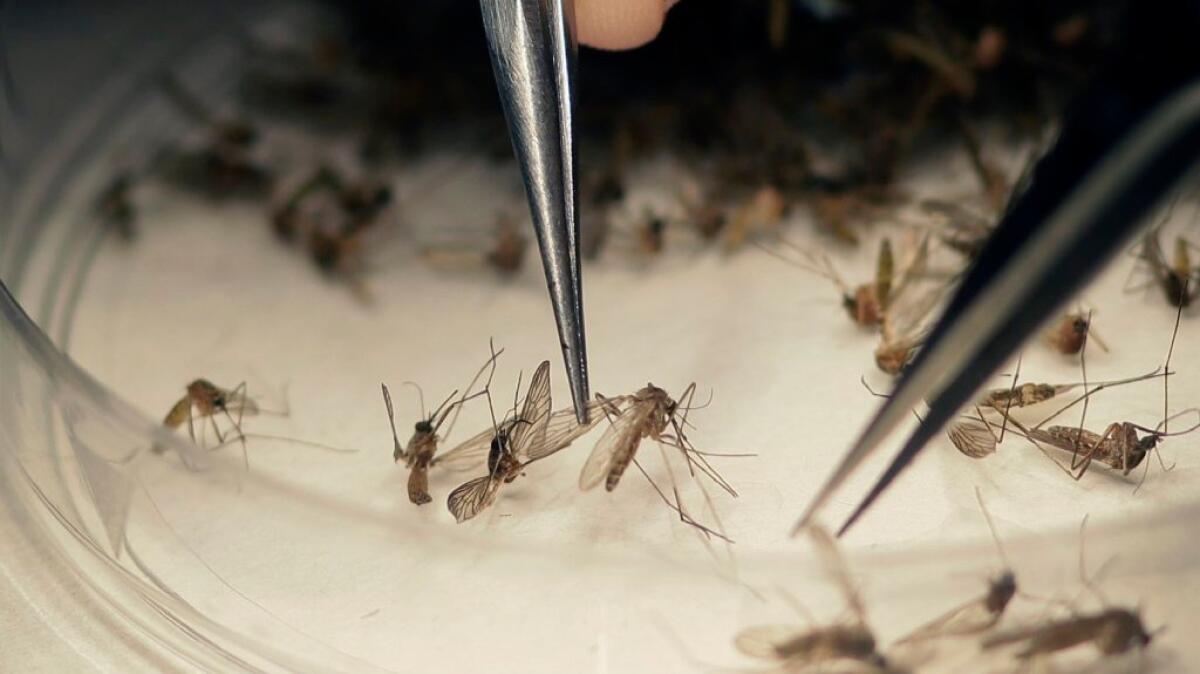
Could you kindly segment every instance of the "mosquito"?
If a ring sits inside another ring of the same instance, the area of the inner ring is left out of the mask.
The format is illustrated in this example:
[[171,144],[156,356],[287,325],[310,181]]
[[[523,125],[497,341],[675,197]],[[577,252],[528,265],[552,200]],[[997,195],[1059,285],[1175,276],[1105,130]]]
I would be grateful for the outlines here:
[[831,536],[824,529],[814,526],[809,531],[816,549],[823,559],[824,565],[842,594],[851,614],[850,620],[828,625],[805,628],[793,625],[765,625],[747,628],[736,635],[734,642],[737,649],[747,656],[777,662],[781,671],[800,671],[810,667],[832,665],[843,661],[868,666],[873,671],[891,671],[884,656],[878,652],[876,638],[867,623],[865,608]]
[[[1138,612],[1124,608],[1110,607],[1098,612],[1078,615],[996,634],[984,639],[981,645],[984,651],[1017,644],[1024,646],[1014,654],[1020,661],[1044,657],[1088,643],[1092,643],[1103,656],[1115,656],[1148,646],[1156,633],[1147,631]],[[1087,520],[1085,516],[1081,531],[1080,556],[1080,572],[1085,584],[1106,604],[1102,595],[1086,578],[1082,535]]]
[[[1069,469],[1055,462],[1075,480],[1081,479],[1094,460],[1104,464],[1126,476],[1142,463],[1148,453],[1155,449],[1164,438],[1187,434],[1200,428],[1200,409],[1192,408],[1167,416],[1168,402],[1167,381],[1172,374],[1169,369],[1182,311],[1179,306],[1175,326],[1162,370],[1164,381],[1164,417],[1154,429],[1125,421],[1111,423],[1101,435],[1084,428],[1088,398],[1105,386],[1099,385],[1089,391],[1085,384],[1085,393],[1034,426],[1027,428],[1011,418],[1006,418],[1017,430],[1043,452],[1042,444],[1070,452],[1072,456]],[[1078,426],[1044,426],[1079,402],[1085,404]],[[1182,431],[1168,432],[1167,428],[1170,421],[1193,412],[1197,413],[1197,423]],[[1165,471],[1169,470],[1162,461],[1161,454],[1156,454]],[[1086,368],[1086,362],[1081,359],[1081,367]]]
[[777,232],[787,211],[788,204],[782,193],[776,188],[768,186],[759,189],[734,210],[725,229],[723,242],[725,250],[731,252],[741,247],[751,235],[760,232]]
[[630,465],[636,466],[666,505],[678,514],[683,522],[693,526],[707,535],[729,540],[727,536],[699,523],[685,511],[677,489],[673,488],[674,502],[669,498],[637,460],[636,455],[642,441],[648,439],[680,451],[692,477],[702,474],[731,496],[736,497],[737,493],[707,460],[707,456],[749,456],[728,454],[718,455],[696,450],[686,435],[687,415],[693,407],[695,384],[690,384],[677,401],[661,388],[649,383],[633,395],[610,399],[597,393],[596,400],[602,404],[603,415],[609,419],[610,425],[597,442],[584,465],[579,478],[580,490],[589,491],[603,482],[608,493],[614,491]]
[[[196,439],[195,419],[206,419],[210,421],[219,443],[225,443],[225,436],[216,421],[218,415],[224,416],[230,423],[238,440],[245,439],[241,427],[243,417],[257,415],[260,410],[258,404],[246,394],[246,382],[240,383],[232,389],[226,389],[218,386],[206,379],[200,378],[194,380],[187,385],[185,394],[173,406],[164,419],[163,425],[172,430],[177,429],[186,422],[190,439],[195,443]],[[165,447],[156,445],[153,449],[157,454],[165,451]]]
[[1153,280],[1162,290],[1166,300],[1171,306],[1186,308],[1200,295],[1200,265],[1194,265],[1191,259],[1190,251],[1198,247],[1180,235],[1176,238],[1172,261],[1168,262],[1160,240],[1161,227],[1156,227],[1146,232],[1143,238],[1139,259],[1148,265]]
[[163,90],[178,109],[194,121],[208,128],[208,139],[206,145],[194,150],[175,150],[160,156],[157,162],[164,165],[164,176],[181,187],[199,192],[210,198],[244,197],[257,198],[265,195],[273,180],[271,172],[255,163],[249,153],[258,138],[258,132],[248,121],[240,119],[219,119],[172,75],[164,75],[161,81]]
[[134,182],[132,174],[128,172],[121,172],[101,192],[95,202],[95,210],[102,224],[105,228],[114,232],[125,242],[131,242],[137,237],[137,211],[130,197]]
[[[242,427],[244,417],[269,414],[286,417],[289,412],[263,409],[256,401],[247,394],[247,385],[244,381],[231,389],[221,387],[204,378],[194,380],[187,385],[185,395],[178,400],[164,418],[163,424],[166,428],[176,430],[186,422],[189,436],[193,443],[197,443],[196,419],[208,420],[209,426],[202,425],[199,430],[200,438],[199,444],[203,445],[204,430],[211,425],[218,442],[207,449],[212,451],[236,442],[241,445],[245,467],[249,470],[249,462],[246,441],[252,439],[288,442],[337,453],[352,453],[358,450],[333,446],[322,443],[275,435],[245,432]],[[217,421],[218,416],[224,417],[229,423],[230,428],[223,432]],[[161,454],[167,450],[165,446],[155,444],[150,448],[154,453]]]
[[1085,342],[1095,342],[1105,353],[1109,350],[1107,346],[1092,328],[1091,312],[1073,312],[1063,316],[1046,335],[1046,340],[1054,350],[1064,355],[1076,355],[1083,349]]
[[422,254],[423,258],[432,265],[440,267],[457,266],[461,264],[474,265],[486,265],[505,277],[511,277],[522,269],[529,243],[516,219],[505,213],[498,213],[495,219],[494,232],[485,250],[473,249],[465,245],[432,246],[425,249]]
[[895,275],[895,262],[890,239],[884,238],[880,244],[874,280],[852,288],[842,279],[827,256],[810,251],[783,240],[783,245],[802,256],[803,261],[793,260],[784,256],[764,245],[759,245],[768,253],[829,280],[836,286],[841,294],[841,303],[853,322],[862,327],[872,327],[882,323],[893,294]]
[[[483,394],[482,390],[472,396],[465,393],[457,400],[453,399],[460,393],[456,389],[430,414],[425,414],[423,392],[417,387],[421,403],[421,419],[416,422],[413,433],[406,444],[400,444],[396,429],[393,404],[387,384],[380,384],[394,440],[393,460],[398,463],[403,460],[409,471],[407,490],[410,501],[416,505],[422,505],[433,500],[428,491],[428,470],[435,456],[441,437],[437,434],[452,412],[459,410],[466,401]],[[468,393],[489,366],[494,370],[496,358],[504,352],[501,348],[478,372],[465,389]]]
[[988,581],[987,591],[979,597],[950,610],[897,641],[896,645],[914,644],[935,639],[976,635],[991,629],[998,623],[1017,591],[1016,578],[1002,546],[993,521],[977,487],[976,497],[1004,567],[1002,571]]
[[[480,448],[487,447],[487,474],[462,484],[451,493],[447,501],[448,508],[459,523],[469,520],[493,504],[502,485],[510,483],[523,474],[526,467],[566,447],[574,439],[591,428],[591,424],[566,423],[567,417],[561,413],[552,414],[549,375],[549,361],[542,361],[531,379],[520,413],[516,414],[517,405],[515,400],[512,414],[498,423],[493,419],[492,428],[451,450],[441,457],[435,457],[430,465],[437,465],[443,461],[456,462],[468,461],[473,463]],[[485,386],[484,390],[491,408],[490,389]],[[573,410],[569,421],[574,422]]]

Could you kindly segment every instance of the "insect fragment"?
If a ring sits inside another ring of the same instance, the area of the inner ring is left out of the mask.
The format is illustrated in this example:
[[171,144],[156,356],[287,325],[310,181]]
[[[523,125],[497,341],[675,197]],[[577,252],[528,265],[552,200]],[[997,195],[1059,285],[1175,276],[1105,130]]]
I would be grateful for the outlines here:
[[1197,246],[1181,236],[1176,239],[1173,259],[1168,262],[1160,240],[1160,228],[1155,228],[1148,231],[1143,238],[1139,257],[1148,267],[1154,283],[1160,287],[1167,302],[1173,307],[1188,308],[1200,293],[1200,265],[1192,265],[1190,250]]
[[1100,612],[1068,618],[1033,627],[997,634],[983,640],[982,649],[989,650],[1012,644],[1023,644],[1023,648],[1016,653],[1017,658],[1024,660],[1059,652],[1091,642],[1103,656],[1113,656],[1150,645],[1153,635],[1146,631],[1139,615],[1135,612],[1121,608],[1111,608]]
[[1106,345],[1091,328],[1091,313],[1075,312],[1063,316],[1046,335],[1047,342],[1058,352],[1064,355],[1076,355],[1083,349],[1085,342],[1093,341],[1105,351],[1109,351]]

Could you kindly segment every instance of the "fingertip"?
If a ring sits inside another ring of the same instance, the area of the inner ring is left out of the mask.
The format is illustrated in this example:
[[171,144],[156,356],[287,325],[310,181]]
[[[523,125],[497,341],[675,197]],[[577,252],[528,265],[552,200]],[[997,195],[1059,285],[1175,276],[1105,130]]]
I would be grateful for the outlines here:
[[653,40],[661,29],[666,13],[677,0],[576,0],[575,13],[578,36],[581,43],[595,48],[609,50],[622,50],[636,48]]

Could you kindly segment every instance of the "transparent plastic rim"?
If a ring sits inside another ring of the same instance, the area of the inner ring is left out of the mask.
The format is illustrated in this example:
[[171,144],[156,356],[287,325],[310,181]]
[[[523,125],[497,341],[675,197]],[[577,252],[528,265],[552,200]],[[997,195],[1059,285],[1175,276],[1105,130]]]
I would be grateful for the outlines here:
[[[97,130],[129,111],[120,107],[139,84],[134,74],[128,80],[103,86],[68,124],[40,136],[55,141],[29,150],[0,180],[0,270],[9,288],[0,287],[0,440],[4,464],[0,510],[24,544],[0,562],[0,571],[22,592],[30,606],[85,661],[101,669],[138,662],[143,668],[257,671],[370,671],[370,664],[317,643],[301,644],[293,633],[246,635],[210,619],[163,585],[135,558],[121,555],[122,510],[110,507],[127,499],[134,486],[122,468],[132,457],[112,454],[107,448],[169,444],[200,467],[206,458],[128,404],[70,360],[55,344],[69,342],[72,308],[100,238],[82,219],[55,230],[42,225],[63,194],[75,194],[83,159],[96,149]],[[1180,531],[1200,517],[1200,500],[1155,517],[1095,527],[1088,542],[1098,556],[1139,549],[1139,571],[1169,576],[1195,569],[1197,545]],[[933,545],[855,555],[854,565],[875,570],[884,578],[922,578],[935,583],[947,565],[973,570],[993,561],[990,543],[951,547]],[[1077,531],[1059,530],[1004,542],[1016,559],[1031,559],[1030,566],[1069,568],[1075,563],[1073,551],[1046,552],[1046,541],[1072,539]],[[782,538],[779,554],[739,560],[747,577],[776,578],[815,568],[812,558]],[[562,551],[509,548],[505,555],[557,555]],[[13,296],[18,293],[56,340],[50,339]],[[596,559],[599,564],[642,564],[641,559]],[[453,545],[469,546],[463,535],[447,532],[444,537]],[[170,126],[151,124],[146,128],[169,134]]]

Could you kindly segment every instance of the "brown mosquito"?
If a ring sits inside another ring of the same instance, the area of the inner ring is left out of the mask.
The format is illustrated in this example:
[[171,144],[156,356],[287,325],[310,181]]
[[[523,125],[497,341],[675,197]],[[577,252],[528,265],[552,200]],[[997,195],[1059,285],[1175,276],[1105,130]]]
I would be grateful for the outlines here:
[[1148,231],[1143,238],[1139,258],[1148,266],[1153,282],[1161,288],[1167,302],[1172,306],[1187,308],[1200,294],[1200,265],[1193,265],[1190,252],[1198,246],[1181,236],[1176,238],[1172,259],[1169,263],[1160,240],[1161,228],[1156,227]]
[[494,232],[486,249],[473,249],[468,245],[455,245],[433,246],[425,248],[421,256],[433,266],[444,267],[464,265],[486,265],[505,277],[513,276],[522,269],[529,243],[523,232],[519,222],[508,214],[499,212],[495,217]]
[[806,671],[813,666],[828,666],[848,662],[867,666],[870,671],[884,672],[891,671],[884,656],[879,653],[875,636],[866,621],[865,608],[831,536],[824,529],[814,526],[809,529],[815,548],[823,559],[824,565],[842,594],[851,614],[850,619],[838,623],[808,628],[792,625],[764,625],[747,628],[736,635],[734,642],[737,649],[745,655],[778,663],[780,671]]
[[[428,470],[433,461],[441,438],[438,433],[452,412],[457,412],[466,401],[483,394],[482,390],[472,396],[465,393],[457,400],[453,399],[460,393],[455,389],[430,415],[425,413],[423,393],[417,386],[421,407],[421,418],[416,422],[413,433],[406,444],[400,444],[396,429],[393,404],[387,384],[380,384],[394,440],[393,460],[398,463],[403,460],[409,471],[407,490],[410,501],[417,506],[432,501],[428,491]],[[489,366],[494,370],[496,359],[504,352],[501,348],[478,372],[465,389],[468,393]],[[453,420],[447,434],[453,426]]]
[[[1158,370],[1146,376],[1115,382],[1106,382],[1089,389],[1086,383],[1086,360],[1081,358],[1081,368],[1085,374],[1084,393],[1033,427],[1025,427],[1005,413],[1005,420],[1013,425],[1017,431],[1045,453],[1042,444],[1072,453],[1069,469],[1054,461],[1075,480],[1081,479],[1093,462],[1099,462],[1126,475],[1141,464],[1146,457],[1164,438],[1187,434],[1200,428],[1200,409],[1193,408],[1168,416],[1168,399],[1167,382],[1172,374],[1169,369],[1182,311],[1179,306],[1174,330],[1162,370],[1164,381],[1164,411],[1162,421],[1153,429],[1126,421],[1110,423],[1101,435],[1084,428],[1088,402],[1091,396],[1105,387],[1158,376]],[[1045,426],[1052,420],[1082,401],[1084,407],[1078,426]],[[1183,415],[1197,413],[1197,423],[1183,431],[1167,432],[1169,422]],[[1155,453],[1164,469],[1168,469],[1159,454]]]
[[729,540],[727,536],[699,523],[684,509],[678,490],[673,484],[674,502],[637,461],[636,454],[643,440],[649,439],[659,444],[679,450],[692,477],[702,474],[732,497],[738,494],[707,460],[707,456],[748,456],[744,455],[719,455],[696,450],[686,435],[687,415],[694,406],[695,383],[690,384],[677,401],[662,389],[649,383],[633,395],[610,398],[597,394],[596,399],[611,424],[595,445],[580,474],[579,485],[582,491],[592,490],[603,481],[606,491],[613,492],[630,465],[636,466],[666,505],[680,516],[680,520],[695,527],[705,534]]
[[726,251],[733,251],[739,248],[752,236],[761,232],[777,232],[781,222],[787,212],[788,204],[782,193],[776,188],[768,186],[759,189],[734,209],[724,230],[723,244]]
[[890,240],[885,238],[881,241],[876,266],[875,280],[851,288],[842,278],[826,255],[815,253],[793,243],[782,241],[784,247],[800,255],[802,259],[795,260],[785,256],[765,245],[759,246],[770,254],[829,280],[837,287],[841,295],[841,304],[855,323],[862,327],[871,327],[881,324],[893,295],[896,280],[895,261]]
[[95,210],[103,226],[116,234],[125,242],[132,242],[137,237],[137,211],[130,196],[134,183],[133,175],[128,172],[121,172],[101,191],[95,203]]
[[[248,470],[249,462],[246,441],[252,439],[286,442],[337,453],[352,453],[358,450],[333,446],[322,443],[275,435],[245,432],[242,426],[245,416],[270,415],[287,416],[290,412],[264,409],[248,395],[246,382],[242,382],[231,389],[221,387],[202,377],[187,384],[185,395],[178,400],[164,418],[163,425],[173,431],[186,423],[191,442],[204,446],[205,429],[211,427],[217,439],[216,444],[206,448],[211,451],[219,449],[235,442],[241,445],[244,462]],[[223,431],[217,421],[218,415],[229,422],[229,428]],[[161,454],[167,449],[163,445],[154,444],[151,448],[154,453]],[[199,439],[196,425],[196,419],[209,422],[199,427]]]
[[208,137],[204,145],[196,149],[175,149],[161,155],[155,162],[162,167],[162,174],[171,182],[182,188],[201,193],[210,198],[259,198],[265,195],[273,182],[273,174],[268,170],[253,161],[250,152],[258,139],[258,132],[252,124],[242,119],[219,119],[172,75],[166,74],[161,79],[162,89],[175,106],[193,121],[208,128]]
[[[477,464],[480,450],[486,448],[487,474],[462,484],[451,493],[447,501],[448,508],[459,523],[470,519],[494,503],[500,488],[523,474],[526,467],[566,447],[571,441],[590,430],[591,424],[580,426],[574,419],[574,412],[567,410],[552,414],[549,375],[549,361],[543,361],[532,376],[519,415],[515,399],[511,413],[499,422],[493,418],[492,428],[466,441],[443,455],[434,458],[430,465]],[[490,387],[485,387],[484,391],[491,407]]]
[[[984,639],[981,645],[984,651],[1015,645],[1023,646],[1015,654],[1016,659],[1027,660],[1046,657],[1090,642],[1104,656],[1117,656],[1149,645],[1155,633],[1147,631],[1138,612],[1124,608],[1109,607],[1097,612],[1086,613],[995,634]],[[1109,603],[1085,575],[1083,533],[1087,520],[1085,516],[1080,533],[1080,574],[1086,587],[1098,597],[1103,605]]]
[[1046,341],[1054,350],[1064,355],[1076,355],[1083,349],[1085,342],[1093,342],[1107,353],[1108,347],[1092,328],[1091,312],[1074,312],[1065,315],[1055,323],[1053,328],[1046,334]]
[[950,610],[897,641],[897,646],[944,638],[977,635],[990,629],[998,623],[1017,591],[1016,578],[1002,546],[993,521],[977,487],[976,497],[1004,567],[1002,571],[988,581],[988,588],[984,594]]

